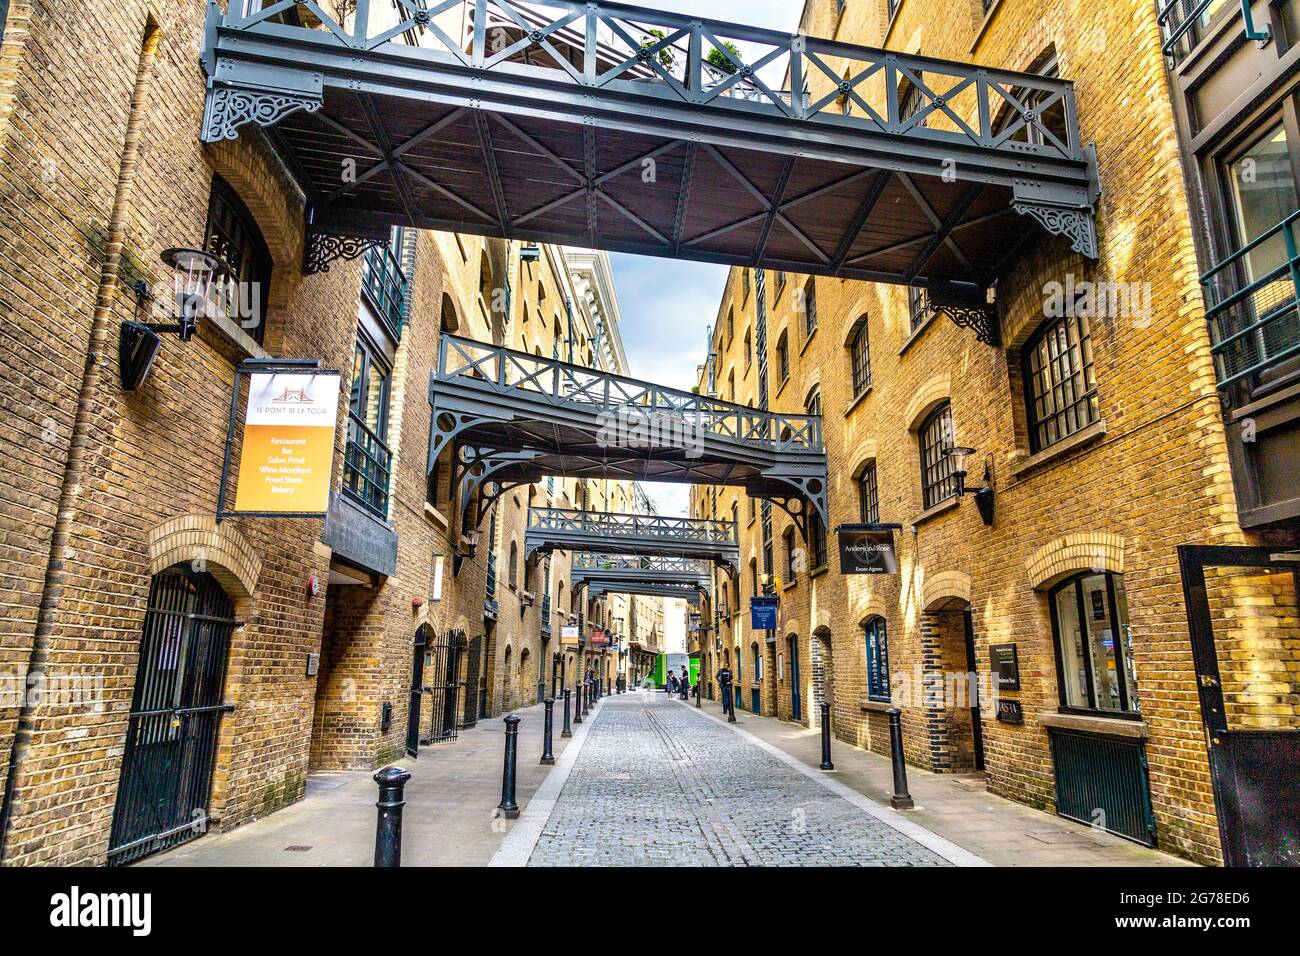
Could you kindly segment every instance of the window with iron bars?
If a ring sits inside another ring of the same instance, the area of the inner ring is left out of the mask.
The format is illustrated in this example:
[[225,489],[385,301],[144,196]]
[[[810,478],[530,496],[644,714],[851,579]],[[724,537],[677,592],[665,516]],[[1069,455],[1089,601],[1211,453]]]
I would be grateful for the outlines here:
[[871,384],[870,354],[867,319],[865,315],[860,319],[850,345],[853,394],[855,398],[865,392]]
[[876,463],[873,461],[866,464],[858,480],[860,511],[860,518],[863,523],[871,524],[879,523],[880,519]]
[[496,513],[495,508],[489,522],[489,536],[486,567],[486,585],[485,592],[487,601],[495,600],[497,589],[497,567],[496,544],[497,540]]
[[[236,294],[227,298],[228,319],[236,323],[259,345],[264,341],[266,312],[273,267],[271,256],[254,217],[234,190],[220,177],[214,175],[212,180],[204,242],[204,248],[217,256],[229,267]],[[230,313],[233,307],[239,314]]]
[[804,327],[805,339],[811,337],[817,326],[817,304],[815,278],[809,278],[803,289]]
[[386,435],[391,372],[379,352],[363,337],[358,339],[355,350],[341,491],[383,519],[387,517],[391,460],[391,453],[385,442]]
[[1097,421],[1099,417],[1098,397],[1093,368],[1088,319],[1083,316],[1067,316],[1044,323],[1023,349],[1023,371],[1031,451],[1037,452]]
[[947,452],[953,445],[953,429],[950,404],[944,403],[926,418],[919,432],[924,507],[928,508],[956,495],[956,482],[952,466],[952,461]]

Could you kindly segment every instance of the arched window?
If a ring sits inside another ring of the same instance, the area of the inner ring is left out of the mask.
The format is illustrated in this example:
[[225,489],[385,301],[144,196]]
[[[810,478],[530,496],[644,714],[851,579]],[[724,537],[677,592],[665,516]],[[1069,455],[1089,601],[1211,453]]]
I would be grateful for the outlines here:
[[860,513],[860,520],[864,523],[878,523],[880,519],[876,461],[872,460],[864,465],[856,479],[859,493]]
[[789,377],[790,370],[788,340],[786,332],[784,330],[778,339],[777,348],[777,379],[778,383],[782,383]]
[[509,557],[508,577],[509,585],[513,588],[517,588],[518,584],[518,543],[513,539],[510,544]]
[[1043,323],[1022,349],[1022,367],[1031,451],[1037,452],[1097,421],[1099,417],[1098,397],[1093,365],[1088,317],[1081,315],[1066,315]]
[[865,314],[858,319],[851,337],[849,345],[851,360],[853,394],[855,398],[865,392],[871,385],[870,353],[867,316]]
[[458,316],[453,300],[449,294],[444,293],[441,302],[440,330],[444,333],[455,333],[459,330],[460,324]]
[[228,298],[228,318],[235,322],[260,345],[264,341],[265,318],[273,265],[269,251],[253,216],[234,190],[219,176],[213,175],[205,233],[205,249],[221,258],[231,270],[233,281],[240,293]]
[[1058,681],[1061,705],[1069,709],[1136,716],[1139,710],[1138,694],[1132,654],[1132,633],[1128,621],[1123,575],[1107,572],[1097,573],[1085,572],[1058,584],[1049,594],[1057,661]]
[[891,701],[890,688],[887,629],[885,619],[878,616],[870,619],[863,625],[866,653],[868,698],[875,701]]
[[951,459],[946,452],[953,445],[953,429],[950,404],[945,402],[930,413],[924,421],[918,433],[920,447],[921,469],[924,508],[929,508],[955,495],[956,485]]
[[783,541],[785,552],[785,559],[786,583],[793,582],[797,577],[799,561],[795,540],[795,528],[789,527],[783,533]]
[[758,642],[751,643],[751,655],[753,670],[753,676],[752,680],[756,682],[761,682],[763,678],[762,671],[763,662],[761,649]]
[[759,574],[756,559],[751,559],[749,563],[749,567],[751,583],[751,595],[756,596],[759,594]]

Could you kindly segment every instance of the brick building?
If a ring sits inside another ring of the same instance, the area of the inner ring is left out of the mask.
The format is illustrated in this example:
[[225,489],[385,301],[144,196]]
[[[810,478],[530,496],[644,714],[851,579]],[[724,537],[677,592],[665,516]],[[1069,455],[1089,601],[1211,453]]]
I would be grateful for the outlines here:
[[[304,228],[307,199],[264,135],[206,145],[199,141],[206,89],[195,61],[205,21],[202,3],[163,8],[141,2],[40,17],[24,2],[8,4],[0,41],[0,249],[0,306],[4,314],[0,431],[11,463],[0,483],[0,669],[0,775],[3,779],[3,861],[7,864],[123,863],[213,827],[231,828],[301,798],[309,770],[375,767],[573,682],[588,664],[583,644],[559,651],[560,622],[609,619],[604,601],[573,605],[565,553],[525,567],[521,537],[531,504],[632,509],[632,484],[555,477],[504,496],[481,527],[486,545],[465,556],[447,460],[429,470],[429,380],[443,332],[614,371],[626,371],[607,257],[559,248],[397,229],[356,245]],[[322,518],[217,516],[233,380],[241,362],[310,359],[347,380],[337,414],[328,513]],[[167,314],[173,277],[159,256],[170,247],[199,247],[225,260],[245,297],[234,310],[203,316],[192,339],[162,332],[160,350],[139,386],[127,389],[118,371],[123,322]],[[580,288],[593,271],[601,273],[603,299]],[[612,679],[618,655],[599,655]]]
[[[1189,48],[1172,69],[1192,105],[1172,101],[1163,45],[1186,11],[1161,28],[1154,3],[1118,2],[1077,9],[1044,3],[808,0],[801,31],[857,44],[1067,78],[1073,82],[1082,139],[1095,145],[1100,182],[1095,263],[1053,238],[1015,249],[997,283],[995,336],[962,314],[930,306],[926,290],[733,267],[711,334],[699,389],[724,400],[759,406],[758,375],[768,374],[772,410],[821,413],[828,459],[829,526],[814,522],[806,541],[786,515],[726,489],[695,488],[693,513],[740,522],[740,577],[718,576],[702,642],[708,675],[731,666],[739,707],[812,724],[829,698],[837,738],[888,754],[887,708],[901,707],[907,761],[938,772],[983,772],[991,791],[1207,863],[1225,859],[1220,836],[1240,809],[1229,779],[1236,759],[1281,801],[1296,764],[1284,734],[1297,726],[1296,596],[1287,550],[1296,547],[1295,482],[1280,460],[1294,461],[1294,301],[1280,234],[1246,266],[1254,283],[1244,294],[1220,277],[1203,289],[1199,272],[1295,211],[1293,170],[1275,136],[1251,148],[1273,192],[1239,188],[1234,211],[1230,163],[1250,153],[1225,152],[1188,178],[1190,144],[1222,115],[1191,125],[1209,103],[1229,114],[1243,74],[1202,86],[1216,43],[1249,63],[1250,77],[1273,75],[1273,116],[1295,108],[1279,77],[1291,21],[1275,10],[1271,46],[1244,42],[1240,5],[1219,4],[1180,41]],[[858,523],[895,524],[896,575],[840,575],[835,528]],[[950,120],[935,103],[948,78],[927,73],[898,89],[899,115],[941,128]],[[780,597],[778,630],[750,630],[747,598],[766,592]],[[1242,328],[1263,339],[1258,349],[1214,347]],[[991,701],[993,658],[1019,667]],[[1297,824],[1293,802],[1275,831],[1265,842],[1283,846]],[[967,447],[965,494],[958,494],[953,446]],[[1060,104],[1027,102],[1051,127]],[[809,81],[812,100],[835,92],[821,74]],[[1215,329],[1207,328],[1207,305],[1226,299]],[[1260,438],[1242,431],[1253,410],[1260,416]],[[1231,119],[1234,132],[1255,129],[1246,112]],[[861,116],[861,105],[845,92],[843,113]],[[914,250],[934,231],[916,223]],[[1247,326],[1272,310],[1264,332]],[[1202,696],[1221,685],[1221,702]]]

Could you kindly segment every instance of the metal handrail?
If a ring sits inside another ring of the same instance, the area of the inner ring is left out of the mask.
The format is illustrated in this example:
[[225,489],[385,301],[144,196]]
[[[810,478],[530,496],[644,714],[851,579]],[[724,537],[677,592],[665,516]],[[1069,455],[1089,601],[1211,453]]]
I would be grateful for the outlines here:
[[[1206,316],[1211,329],[1218,387],[1226,389],[1300,354],[1300,241],[1296,235],[1300,214],[1299,210],[1218,262],[1199,277],[1207,304]],[[1286,256],[1282,263],[1254,279],[1249,279],[1247,256],[1278,237],[1282,238]]]
[[[399,44],[403,61],[482,72],[495,71],[649,100],[707,106],[740,115],[777,117],[994,149],[1023,160],[1026,154],[1082,162],[1087,160],[1079,133],[1073,85],[1064,79],[916,55],[621,4],[570,0],[450,0],[427,7],[409,0],[396,0],[401,23],[369,29],[369,4],[358,4],[347,27],[324,11],[316,0],[276,0],[262,9],[252,9],[261,0],[246,0],[243,11],[227,12],[222,28],[284,39],[301,32],[360,52],[398,46],[398,38],[422,28],[419,45]],[[451,37],[436,20],[463,3],[474,5],[469,37]],[[321,23],[313,29],[266,22],[299,2]],[[814,77],[827,92],[793,96],[766,83],[762,74],[788,76],[790,90],[807,91]],[[897,92],[905,83],[919,92],[922,106],[909,117],[900,114]],[[1059,140],[1045,124],[1042,113],[1059,102],[1065,117],[1066,141]],[[520,38],[508,43],[489,36],[489,19],[518,26]],[[719,71],[707,58],[714,50],[731,62],[736,72]],[[665,66],[659,53],[684,44],[687,54]],[[754,47],[752,54],[730,52],[726,42]],[[648,29],[662,30],[665,38],[646,44]],[[609,68],[611,51],[622,53],[625,59]],[[543,56],[549,65],[521,61],[531,55]],[[1025,97],[1041,101],[1031,108]],[[539,26],[538,16],[551,18]]]
[[823,453],[821,416],[772,412],[655,385],[639,380],[456,336],[442,335],[435,379],[498,393],[522,392],[548,404],[589,406],[607,414],[626,416],[629,425],[651,424],[659,428],[675,425],[698,429],[711,436],[783,451]]
[[388,244],[382,247],[368,249],[363,257],[362,270],[362,288],[382,318],[400,341],[403,330],[406,298],[408,294],[408,281],[400,262]]
[[[1158,9],[1157,21],[1166,37],[1162,47],[1162,54],[1177,59],[1178,55],[1178,44],[1194,29],[1208,9],[1214,4],[1215,0],[1199,0],[1189,9],[1192,0],[1170,0]],[[1256,29],[1250,0],[1241,0],[1239,7],[1247,39],[1262,41],[1270,38],[1270,28]],[[1180,7],[1185,15],[1181,20],[1171,19]],[[1197,44],[1195,38],[1191,45]]]
[[667,556],[610,555],[579,552],[573,556],[572,565],[574,569],[588,571],[626,571],[668,573],[678,573],[707,576],[710,574],[710,564],[697,559]]

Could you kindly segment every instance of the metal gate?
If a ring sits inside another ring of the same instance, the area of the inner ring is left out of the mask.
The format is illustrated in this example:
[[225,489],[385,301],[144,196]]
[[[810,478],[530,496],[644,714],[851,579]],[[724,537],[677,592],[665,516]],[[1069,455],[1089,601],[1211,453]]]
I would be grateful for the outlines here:
[[422,700],[426,689],[423,682],[424,669],[427,652],[427,626],[421,626],[416,633],[413,648],[413,656],[406,749],[407,754],[414,758],[418,756],[418,750],[421,739],[420,728]]
[[232,602],[212,576],[177,565],[154,576],[141,637],[138,665],[108,852],[109,864],[123,864],[191,839],[205,832],[221,713],[233,708],[222,703],[230,639],[235,626]]
[[1300,790],[1295,783],[1300,760],[1300,581],[1300,553],[1267,548],[1183,546],[1179,553],[1208,757],[1224,862],[1228,866],[1300,866]]
[[448,630],[427,652],[429,672],[432,682],[427,688],[430,696],[431,727],[429,741],[434,742],[453,740],[457,739],[458,724],[457,714],[460,692],[459,674],[461,657],[465,644],[463,632]]
[[798,651],[798,638],[792,634],[788,640],[790,658],[792,721],[800,721],[802,716],[800,688],[800,673]]
[[467,653],[466,675],[464,680],[463,713],[460,727],[465,728],[474,727],[480,715],[478,688],[482,666],[482,651],[484,639],[481,634],[470,640]]

